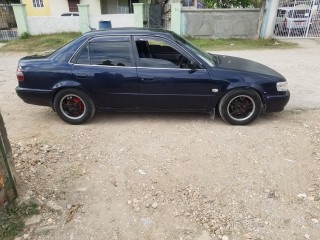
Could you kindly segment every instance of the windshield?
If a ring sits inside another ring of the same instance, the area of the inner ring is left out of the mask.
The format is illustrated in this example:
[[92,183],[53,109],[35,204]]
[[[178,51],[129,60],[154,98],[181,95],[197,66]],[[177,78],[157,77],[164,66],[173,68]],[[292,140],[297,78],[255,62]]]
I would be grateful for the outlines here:
[[198,55],[201,59],[205,61],[206,63],[212,67],[215,66],[217,66],[219,61],[218,60],[217,56],[208,53],[203,51],[192,44],[185,39],[174,33],[173,32],[173,36],[177,39],[178,39],[180,43],[181,43],[187,48]]

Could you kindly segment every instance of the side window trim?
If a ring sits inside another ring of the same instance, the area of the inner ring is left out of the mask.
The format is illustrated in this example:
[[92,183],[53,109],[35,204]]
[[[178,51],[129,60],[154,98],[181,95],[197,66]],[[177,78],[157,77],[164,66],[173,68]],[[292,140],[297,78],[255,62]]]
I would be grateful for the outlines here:
[[154,36],[133,36],[133,46],[135,54],[135,59],[137,63],[137,67],[142,68],[146,68],[143,66],[141,66],[140,61],[138,50],[136,45],[136,41],[148,41],[152,40],[157,41],[162,41],[177,51],[189,60],[194,61],[200,66],[200,69],[206,69],[201,62],[200,62],[195,58],[187,51],[174,42],[166,38]]
[[71,58],[70,57],[69,63],[76,64],[78,64],[75,62],[77,62],[79,57],[83,50],[87,45],[90,39],[89,39],[85,41],[75,52]]

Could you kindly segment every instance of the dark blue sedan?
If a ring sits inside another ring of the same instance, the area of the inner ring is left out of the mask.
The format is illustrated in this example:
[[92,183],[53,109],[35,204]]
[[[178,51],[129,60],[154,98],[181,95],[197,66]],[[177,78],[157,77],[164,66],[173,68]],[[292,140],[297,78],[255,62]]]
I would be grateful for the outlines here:
[[249,60],[226,56],[209,54],[200,50],[179,36],[169,31],[142,29],[114,29],[88,32],[47,56],[31,56],[23,58],[18,62],[17,77],[19,85],[16,89],[17,94],[27,103],[52,107],[64,122],[72,124],[80,124],[87,121],[94,115],[95,111],[153,111],[198,112],[208,113],[213,116],[217,110],[222,118],[231,124],[242,125],[250,123],[259,115],[261,111],[270,112],[282,111],[290,98],[286,80],[282,75],[266,66]]

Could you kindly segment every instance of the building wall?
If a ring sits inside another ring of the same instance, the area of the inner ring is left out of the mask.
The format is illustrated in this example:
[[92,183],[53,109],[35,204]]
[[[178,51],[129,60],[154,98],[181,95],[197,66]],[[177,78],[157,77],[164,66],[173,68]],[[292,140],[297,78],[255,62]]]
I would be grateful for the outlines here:
[[[50,6],[52,10],[52,16],[36,15],[38,16],[30,15],[27,16],[27,23],[26,23],[28,31],[31,35],[48,34],[52,33],[67,32],[75,32],[80,31],[80,17],[60,17],[61,13],[68,11],[68,5],[66,0],[64,4],[60,4],[65,0],[58,0]],[[100,14],[100,1],[81,0],[80,4],[89,4],[89,24],[91,28],[99,29],[99,21],[111,21],[112,26],[113,28],[130,27],[134,27],[135,25],[134,14]]]
[[66,0],[53,0],[55,1],[50,1],[51,16],[61,16],[62,13],[69,12],[69,8],[68,1]]
[[258,25],[259,9],[221,9],[217,10],[207,9],[197,9],[191,10],[183,9],[182,14],[181,31],[183,35],[194,37],[224,38],[228,38],[232,37],[237,38],[254,38],[257,32]]
[[[23,3],[26,4],[27,16],[60,16],[62,13],[69,12],[69,6],[67,0],[56,0],[52,1],[48,0],[43,0],[44,6],[43,8],[37,8],[33,7],[32,0],[22,0]],[[109,14],[113,14],[117,13],[118,6],[123,6],[128,7],[128,0],[80,0],[80,4],[90,4],[89,11],[90,16],[94,16],[102,14]],[[146,1],[148,0],[143,0]]]
[[81,4],[87,4],[91,5],[89,7],[89,15],[91,16],[95,16],[101,14],[100,0],[81,0],[80,3]]
[[[26,4],[26,9],[28,17],[29,16],[50,16],[51,14],[50,5],[49,0],[43,0],[44,7],[33,7],[33,5],[32,0],[22,0],[22,3],[25,4]],[[55,1],[50,1],[53,2]]]

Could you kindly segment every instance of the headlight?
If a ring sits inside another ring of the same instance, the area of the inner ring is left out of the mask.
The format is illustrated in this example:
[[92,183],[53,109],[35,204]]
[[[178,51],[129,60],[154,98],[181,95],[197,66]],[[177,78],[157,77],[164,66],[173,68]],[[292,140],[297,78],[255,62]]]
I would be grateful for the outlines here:
[[277,88],[277,91],[287,91],[288,89],[287,82],[286,81],[284,82],[277,82],[277,86],[276,84]]

